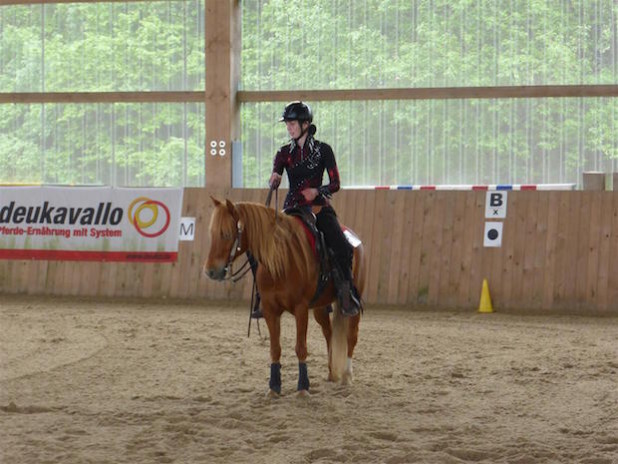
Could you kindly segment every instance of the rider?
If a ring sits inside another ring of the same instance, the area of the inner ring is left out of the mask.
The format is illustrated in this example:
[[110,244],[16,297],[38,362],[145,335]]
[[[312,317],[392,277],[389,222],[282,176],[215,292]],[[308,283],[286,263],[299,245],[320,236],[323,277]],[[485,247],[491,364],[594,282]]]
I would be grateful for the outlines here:
[[[340,189],[340,178],[333,150],[329,145],[314,138],[316,126],[312,124],[313,116],[310,106],[300,101],[294,101],[286,106],[279,121],[285,122],[290,139],[289,143],[281,147],[275,156],[273,170],[269,182],[271,188],[279,188],[284,168],[287,172],[289,183],[289,190],[284,203],[284,209],[305,209],[316,214],[316,226],[323,233],[325,241],[332,254],[332,274],[342,312],[346,315],[352,316],[358,314],[361,305],[359,296],[353,284],[351,270],[353,250],[342,231],[335,212],[329,201],[332,195]],[[329,183],[322,186],[324,170],[328,173]]]

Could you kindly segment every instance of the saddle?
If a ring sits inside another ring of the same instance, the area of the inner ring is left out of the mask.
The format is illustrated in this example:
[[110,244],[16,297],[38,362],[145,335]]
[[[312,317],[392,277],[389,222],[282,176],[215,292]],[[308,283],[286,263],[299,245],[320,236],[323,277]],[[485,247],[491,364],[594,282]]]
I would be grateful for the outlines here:
[[316,302],[324,290],[329,280],[330,276],[331,266],[329,256],[330,254],[325,241],[323,233],[316,226],[317,219],[315,214],[310,210],[299,208],[289,208],[283,211],[286,214],[294,217],[298,219],[304,227],[313,249],[319,265],[318,281],[315,294],[310,302],[310,306]]
[[[333,276],[333,271],[337,267],[332,265],[331,261],[333,252],[326,244],[323,233],[316,226],[317,219],[316,214],[320,210],[311,210],[299,208],[288,208],[283,212],[298,219],[304,227],[306,233],[311,244],[319,264],[318,280],[315,293],[310,302],[310,307],[317,301],[327,285],[331,277],[334,277],[336,286],[338,281],[337,276]],[[360,239],[350,230],[343,226],[341,226],[343,234],[352,248],[357,248],[361,243]],[[356,289],[354,287],[353,295],[358,307],[362,309],[362,305]],[[350,285],[354,286],[351,281]]]

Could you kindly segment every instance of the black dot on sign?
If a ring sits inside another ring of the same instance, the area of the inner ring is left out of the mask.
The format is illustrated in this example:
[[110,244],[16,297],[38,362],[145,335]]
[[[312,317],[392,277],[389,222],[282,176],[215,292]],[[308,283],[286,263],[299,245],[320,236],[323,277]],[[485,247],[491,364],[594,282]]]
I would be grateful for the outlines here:
[[495,229],[490,229],[489,231],[488,229],[487,235],[490,240],[495,240],[498,236],[499,234],[497,230]]

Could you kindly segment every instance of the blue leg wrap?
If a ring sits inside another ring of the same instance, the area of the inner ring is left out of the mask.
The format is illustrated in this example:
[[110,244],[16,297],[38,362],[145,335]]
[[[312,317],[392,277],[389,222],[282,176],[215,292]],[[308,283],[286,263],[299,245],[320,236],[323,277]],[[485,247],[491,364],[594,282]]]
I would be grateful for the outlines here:
[[270,389],[274,391],[280,395],[281,389],[281,372],[280,374],[281,367],[281,363],[271,363],[271,369],[269,385]]
[[310,383],[309,382],[307,367],[306,363],[299,362],[299,373],[298,386],[297,390],[299,391],[304,390],[309,390]]

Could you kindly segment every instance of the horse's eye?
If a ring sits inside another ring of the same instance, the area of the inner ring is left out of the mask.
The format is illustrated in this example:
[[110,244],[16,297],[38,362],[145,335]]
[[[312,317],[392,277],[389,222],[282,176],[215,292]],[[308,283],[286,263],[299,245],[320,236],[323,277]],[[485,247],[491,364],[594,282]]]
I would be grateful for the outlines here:
[[230,233],[223,233],[222,235],[222,239],[228,241],[232,240],[233,239],[233,235]]

